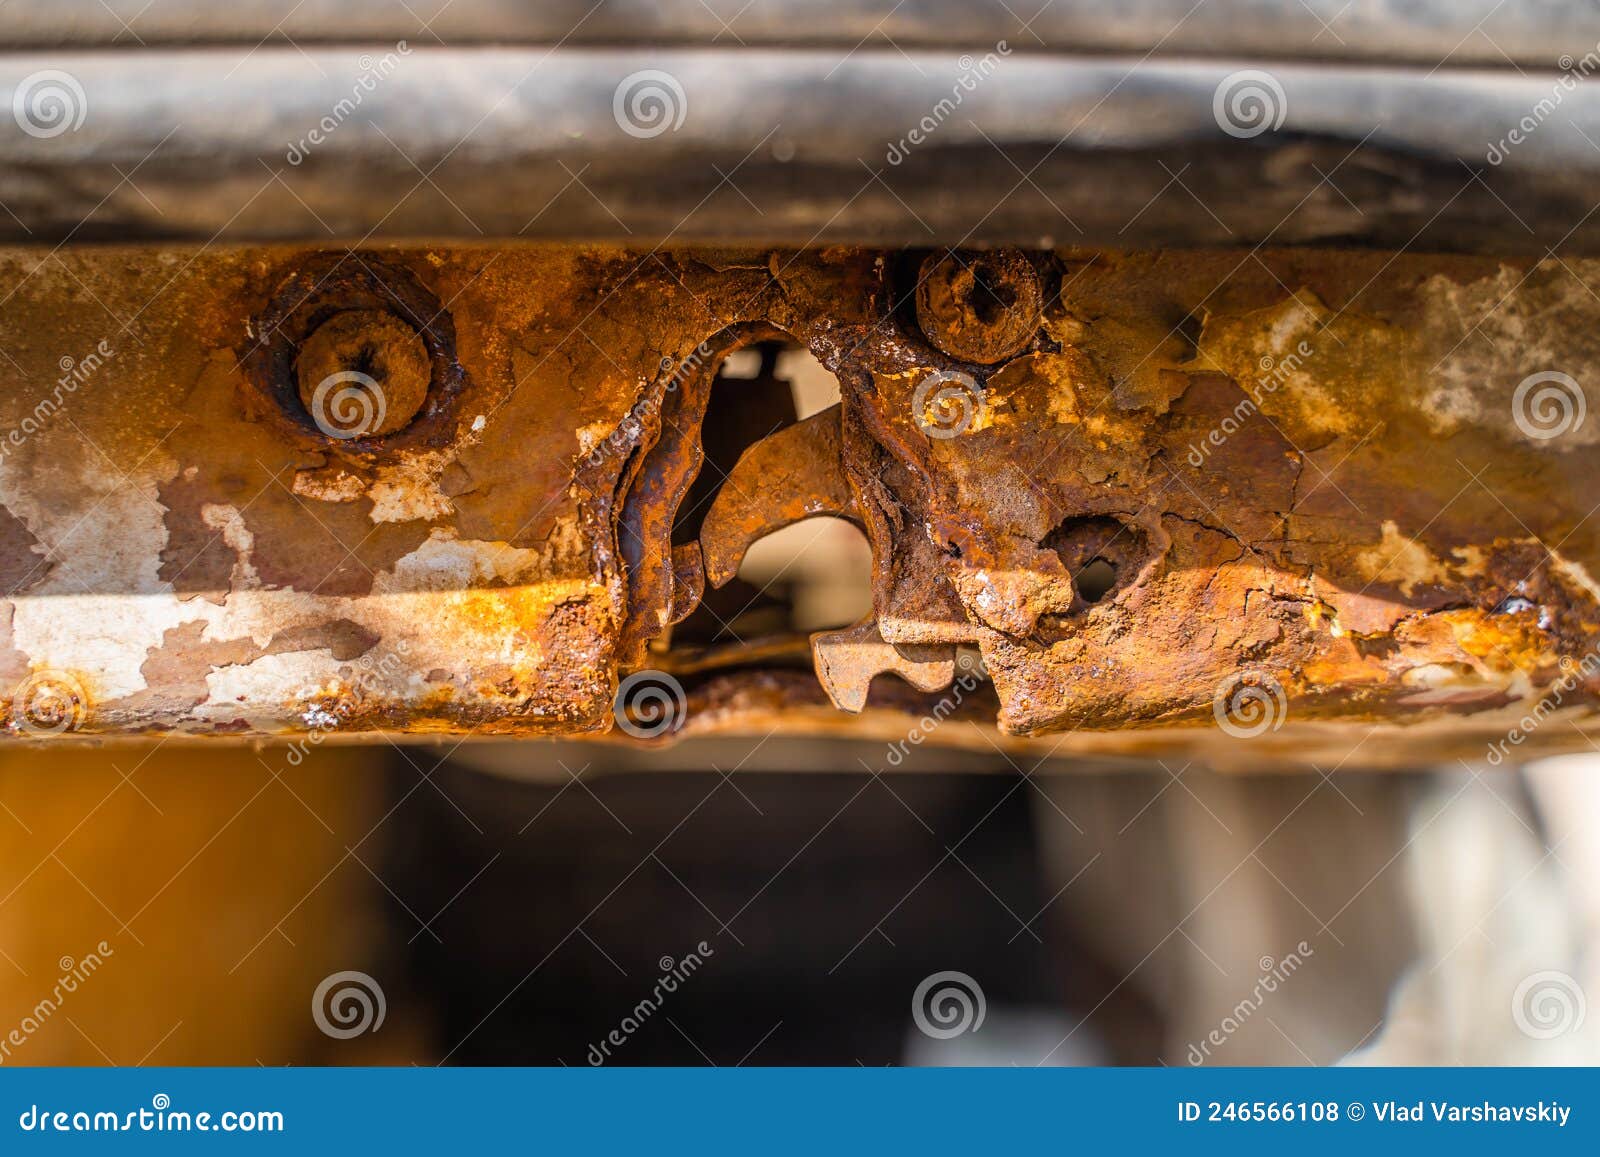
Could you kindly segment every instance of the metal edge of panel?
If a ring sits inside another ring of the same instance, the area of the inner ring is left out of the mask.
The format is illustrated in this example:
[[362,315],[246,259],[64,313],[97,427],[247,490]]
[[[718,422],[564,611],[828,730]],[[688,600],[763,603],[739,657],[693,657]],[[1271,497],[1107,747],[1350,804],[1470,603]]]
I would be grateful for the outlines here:
[[509,0],[421,0],[399,5],[379,0],[243,0],[225,5],[186,0],[8,0],[0,48],[91,47],[127,51],[178,44],[233,44],[248,52],[266,43],[319,44],[407,39],[418,45],[519,44],[786,47],[965,49],[1005,38],[1023,52],[1150,52],[1165,55],[1253,55],[1351,61],[1411,61],[1426,65],[1553,66],[1564,53],[1580,58],[1600,41],[1600,12],[1581,0],[1379,0],[1354,6],[1343,0],[1214,0],[1198,5],[1186,0],[1061,0],[1041,6],[990,0],[906,0],[893,4],[843,0],[755,0],[710,4],[694,0],[561,0],[518,4]]
[[0,56],[0,107],[10,105],[17,130],[0,134],[0,241],[11,243],[130,241],[593,240],[632,243],[1089,245],[1131,248],[1316,244],[1494,253],[1595,252],[1600,236],[1591,190],[1600,171],[1600,90],[1568,74],[1313,65],[1251,60],[1183,61],[987,52],[981,57],[862,49],[843,59],[828,51],[439,48],[262,49],[244,56],[217,49]]

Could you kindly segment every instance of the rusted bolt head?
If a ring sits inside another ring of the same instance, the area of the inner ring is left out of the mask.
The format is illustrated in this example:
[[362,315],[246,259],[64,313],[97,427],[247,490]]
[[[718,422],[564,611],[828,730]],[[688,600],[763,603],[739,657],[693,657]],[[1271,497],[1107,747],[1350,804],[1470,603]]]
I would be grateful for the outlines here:
[[1037,331],[1044,298],[1038,271],[1025,255],[1012,249],[989,252],[962,252],[930,255],[921,266],[915,298],[916,317],[929,342],[946,354],[970,362],[992,364],[1024,351]]
[[420,335],[397,316],[376,309],[339,313],[318,327],[302,344],[295,361],[299,398],[322,434],[341,440],[378,437],[403,430],[423,407],[433,372],[429,355]]

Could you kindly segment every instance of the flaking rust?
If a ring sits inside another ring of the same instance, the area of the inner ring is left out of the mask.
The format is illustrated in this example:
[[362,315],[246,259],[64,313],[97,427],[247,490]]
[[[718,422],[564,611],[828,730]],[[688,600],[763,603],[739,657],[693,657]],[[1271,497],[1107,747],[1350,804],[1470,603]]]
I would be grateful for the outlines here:
[[[62,250],[43,263],[28,250],[0,254],[10,295],[0,307],[0,673],[14,736],[362,734],[613,734],[619,679],[657,669],[682,693],[670,736],[786,728],[893,740],[914,725],[928,742],[1099,754],[1191,753],[1229,763],[1332,760],[1385,764],[1587,749],[1600,663],[1600,540],[1592,515],[1600,265],[1313,251],[1226,253],[666,252],[517,247],[491,250]],[[873,615],[841,630],[692,647],[679,634],[768,532],[822,514],[860,525],[873,548]],[[839,379],[840,404],[818,416],[749,428],[749,449],[697,511],[687,500],[705,466],[708,412],[719,367],[734,350],[776,339],[806,347]]]

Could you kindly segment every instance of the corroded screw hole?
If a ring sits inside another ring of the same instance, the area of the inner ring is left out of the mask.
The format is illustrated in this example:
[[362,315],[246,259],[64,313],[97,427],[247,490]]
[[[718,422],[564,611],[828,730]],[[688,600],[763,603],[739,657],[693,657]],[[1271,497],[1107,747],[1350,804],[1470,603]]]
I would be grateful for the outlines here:
[[250,413],[270,422],[301,444],[354,461],[449,445],[457,436],[462,418],[459,399],[471,384],[456,355],[454,323],[449,310],[406,263],[369,252],[356,261],[339,254],[318,254],[300,260],[276,282],[264,305],[247,320],[239,356],[244,373],[243,400]]
[[930,343],[945,354],[971,363],[994,364],[1027,350],[1039,329],[1045,293],[1039,271],[1027,255],[1017,250],[998,250],[990,252],[935,253],[922,261],[914,300],[917,322]]
[[301,346],[294,362],[299,399],[317,426],[327,436],[343,440],[392,434],[407,427],[425,403],[432,375],[431,359],[420,335],[398,317],[378,310],[357,310],[336,314],[310,334]]

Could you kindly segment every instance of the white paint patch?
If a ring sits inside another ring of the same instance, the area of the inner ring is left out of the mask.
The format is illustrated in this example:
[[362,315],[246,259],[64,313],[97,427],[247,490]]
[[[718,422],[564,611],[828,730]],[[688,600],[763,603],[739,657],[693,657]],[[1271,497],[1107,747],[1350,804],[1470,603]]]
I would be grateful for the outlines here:
[[[1593,417],[1600,402],[1600,336],[1593,324],[1595,294],[1600,293],[1600,260],[1545,260],[1526,274],[1502,265],[1494,275],[1463,283],[1440,273],[1426,280],[1419,290],[1424,309],[1419,366],[1425,391],[1420,408],[1437,433],[1452,434],[1464,424],[1484,424],[1501,431],[1508,438],[1556,451],[1600,444],[1600,422]],[[1528,375],[1552,370],[1573,376],[1584,392],[1590,419],[1549,442],[1528,437],[1513,420],[1514,390]]]
[[448,457],[442,453],[431,453],[416,456],[397,463],[380,467],[368,493],[373,505],[370,517],[374,523],[402,522],[415,520],[432,521],[448,517],[454,511],[449,499],[439,488],[438,476]]
[[225,504],[203,504],[200,511],[201,518],[205,525],[219,532],[225,545],[235,552],[236,560],[230,575],[230,591],[254,589],[260,585],[260,580],[252,561],[254,538],[237,507]]
[[[41,439],[23,479],[10,469],[0,479],[0,499],[52,553],[56,561],[44,582],[14,600],[13,644],[36,669],[59,667],[85,680],[96,701],[121,698],[146,688],[141,669],[150,649],[161,645],[166,631],[207,616],[202,599],[184,603],[172,596],[170,585],[159,578],[160,555],[167,541],[163,509],[157,501],[158,470],[174,476],[178,467],[158,453],[136,479],[109,470],[103,457],[66,428]],[[77,500],[65,506],[63,495]]]

